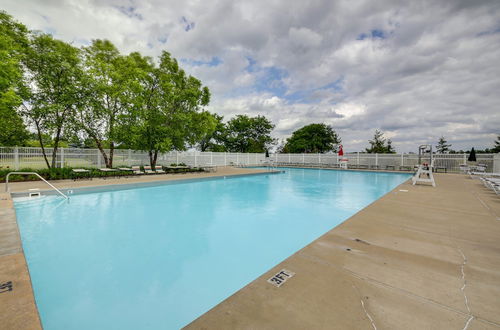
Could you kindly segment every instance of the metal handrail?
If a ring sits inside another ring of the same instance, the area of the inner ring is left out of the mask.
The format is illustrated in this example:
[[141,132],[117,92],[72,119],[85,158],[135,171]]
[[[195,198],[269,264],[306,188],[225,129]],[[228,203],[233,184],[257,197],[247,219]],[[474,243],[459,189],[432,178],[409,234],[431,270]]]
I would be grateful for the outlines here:
[[69,199],[69,197],[63,193],[57,188],[50,183],[37,173],[35,172],[9,172],[6,177],[6,187],[5,191],[8,192],[10,192],[9,185],[8,186],[9,181],[9,177],[11,174],[24,175],[35,175],[37,176],[43,181],[55,190],[66,199]]

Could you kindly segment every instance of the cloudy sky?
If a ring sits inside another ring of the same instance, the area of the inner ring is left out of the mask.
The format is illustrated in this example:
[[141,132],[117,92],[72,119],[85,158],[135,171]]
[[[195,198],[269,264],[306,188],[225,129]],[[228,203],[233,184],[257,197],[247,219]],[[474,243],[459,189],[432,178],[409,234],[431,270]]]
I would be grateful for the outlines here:
[[93,39],[110,39],[124,53],[135,51],[154,56],[165,50],[171,52],[188,72],[201,79],[212,91],[211,111],[224,115],[226,120],[237,114],[264,115],[276,124],[275,137],[284,138],[303,125],[322,122],[332,125],[341,136],[346,150],[361,151],[377,127],[393,140],[398,151],[415,151],[420,143],[436,143],[441,134],[457,149],[491,147],[500,129],[500,0],[424,0],[420,1],[324,0],[294,1],[287,0],[221,1],[109,0],[2,0],[1,8],[32,29],[42,30],[77,46],[86,45]]

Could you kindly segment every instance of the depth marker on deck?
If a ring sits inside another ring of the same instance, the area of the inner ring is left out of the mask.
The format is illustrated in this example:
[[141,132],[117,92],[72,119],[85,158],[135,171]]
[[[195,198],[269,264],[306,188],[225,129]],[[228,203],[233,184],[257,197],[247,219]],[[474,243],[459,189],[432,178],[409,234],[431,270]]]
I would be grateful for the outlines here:
[[282,270],[266,281],[269,283],[277,287],[279,287],[287,281],[287,280],[295,275],[295,273],[286,269],[282,269]]

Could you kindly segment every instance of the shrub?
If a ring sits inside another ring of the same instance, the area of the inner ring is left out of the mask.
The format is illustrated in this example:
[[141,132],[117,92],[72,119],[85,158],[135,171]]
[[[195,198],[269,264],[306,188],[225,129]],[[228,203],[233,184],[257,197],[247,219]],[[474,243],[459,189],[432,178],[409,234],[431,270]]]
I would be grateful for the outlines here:
[[[82,175],[76,175],[69,166],[64,168],[36,169],[25,168],[18,170],[10,169],[0,169],[0,183],[4,183],[9,172],[35,172],[47,180],[56,180],[73,179],[77,176],[81,179]],[[127,171],[107,172],[103,172],[93,168],[84,168],[91,172],[85,175],[93,178],[133,175]],[[33,175],[16,175],[14,174],[9,177],[9,182],[36,181],[40,179],[37,176]],[[189,170],[185,170],[183,171],[195,172],[203,171],[196,168]],[[167,172],[175,174],[176,170]]]

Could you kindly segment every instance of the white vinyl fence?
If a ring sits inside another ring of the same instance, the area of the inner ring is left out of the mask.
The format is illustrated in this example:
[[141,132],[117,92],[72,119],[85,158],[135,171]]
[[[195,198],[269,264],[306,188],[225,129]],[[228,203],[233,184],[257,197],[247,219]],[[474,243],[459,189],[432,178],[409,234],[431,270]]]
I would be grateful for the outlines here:
[[[419,158],[418,154],[369,154],[359,153],[347,153],[342,157],[335,154],[272,154],[270,158],[275,164],[280,165],[310,166],[317,167],[338,167],[340,158],[348,159],[348,168],[378,169],[403,170],[413,170],[414,166],[419,164]],[[460,172],[460,165],[465,164],[473,165],[482,164],[486,165],[488,173],[493,170],[495,161],[500,162],[498,153],[495,160],[495,154],[476,154],[477,162],[467,162],[468,154],[433,154],[434,161],[434,165],[437,170],[449,172]],[[429,162],[429,155],[424,155],[420,162],[424,161]]]
[[[246,153],[202,152],[194,151],[180,152],[174,151],[169,153],[159,154],[157,160],[157,165],[166,165],[183,163],[191,166],[214,165],[220,166],[231,165],[261,165],[265,160],[265,153]],[[0,168],[12,168],[17,170],[25,168],[37,169],[46,167],[46,165],[41,148],[35,147],[0,147]],[[98,168],[105,167],[105,162],[100,151],[96,149],[62,148],[58,148],[56,156],[56,167],[85,167],[89,168],[93,167]],[[148,165],[150,161],[148,153],[143,151],[136,151],[128,149],[115,149],[113,159],[113,167],[121,166]],[[52,148],[44,148],[50,164],[52,160]],[[106,150],[107,155],[109,156],[109,150]]]
[[[256,166],[269,162],[279,165],[338,167],[340,158],[337,154],[271,154],[267,161],[264,153],[241,153],[207,152],[190,151],[182,152],[173,151],[168,153],[158,155],[157,164],[166,165],[183,163],[192,166],[215,165],[220,166],[233,165]],[[419,163],[418,154],[381,154],[347,153],[343,158],[348,158],[348,167],[353,168],[369,168],[403,170],[410,170]],[[41,148],[33,147],[0,147],[0,168],[10,168],[18,170],[25,168],[33,169],[46,167]],[[104,167],[104,161],[99,149],[59,148],[56,157],[56,167]],[[477,162],[473,163],[467,162],[468,154],[434,154],[434,165],[448,172],[459,172],[460,164],[485,164],[490,173],[494,167],[494,154],[476,154]],[[114,149],[113,166],[149,165],[149,157],[147,152],[124,149]],[[46,147],[46,152],[51,162],[52,149]],[[497,153],[496,162],[500,161]]]

